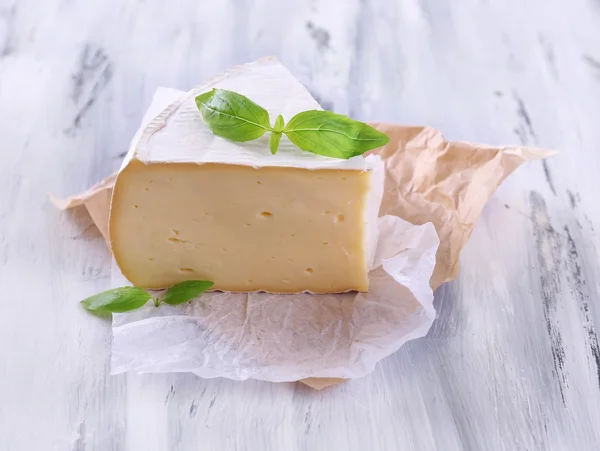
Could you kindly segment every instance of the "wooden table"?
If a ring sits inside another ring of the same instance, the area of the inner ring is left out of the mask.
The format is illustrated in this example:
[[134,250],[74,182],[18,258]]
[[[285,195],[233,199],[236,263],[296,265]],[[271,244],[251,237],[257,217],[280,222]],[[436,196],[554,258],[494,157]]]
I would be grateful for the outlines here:
[[[130,1],[0,0],[0,283],[4,290],[0,318],[0,451],[61,450],[422,450],[600,450],[600,349],[596,328],[600,326],[600,211],[597,193],[600,179],[600,2],[592,0],[398,0],[272,1],[262,0]],[[63,196],[81,191],[116,169],[157,86],[187,89],[219,70],[266,55],[277,55],[326,107],[355,118],[433,125],[449,138],[499,144],[520,143],[558,149],[562,153],[544,163],[529,163],[508,179],[489,203],[462,255],[460,277],[436,292],[439,316],[427,337],[410,343],[380,364],[372,375],[318,393],[300,384],[203,380],[189,374],[109,376],[110,325],[83,312],[77,301],[109,286],[109,253],[85,212],[61,213],[48,202],[47,191]]]

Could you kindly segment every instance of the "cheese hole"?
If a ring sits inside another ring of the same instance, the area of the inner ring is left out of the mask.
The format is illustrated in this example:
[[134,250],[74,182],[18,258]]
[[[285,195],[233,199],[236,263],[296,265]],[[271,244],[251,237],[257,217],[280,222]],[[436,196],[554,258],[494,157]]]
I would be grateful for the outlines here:
[[330,244],[326,241],[325,241],[321,244],[326,245]]
[[267,211],[264,211],[260,213],[260,216],[264,218],[268,218],[273,216],[272,213],[271,213]]
[[145,191],[149,191],[149,188],[147,187],[144,188]]
[[191,268],[179,268],[179,271],[182,272],[193,272],[195,271]]
[[342,177],[341,180],[344,181],[346,180],[346,177]]
[[295,234],[290,234],[290,237],[295,237]]
[[180,231],[175,229],[172,229],[172,232],[177,236],[181,235],[180,234]]
[[154,261],[154,259],[152,258],[148,258],[148,261]]
[[225,248],[223,248],[222,251],[224,253],[228,252],[229,251]]
[[306,268],[305,271],[308,275],[309,274],[313,273],[313,268]]
[[253,225],[251,223],[247,223],[243,226],[247,227],[251,227]]
[[340,215],[342,214],[335,216],[335,222],[338,223],[343,222],[345,220],[344,215]]
[[139,208],[139,205],[135,204],[134,207],[134,208],[138,209],[136,208]]
[[329,210],[325,210],[324,213],[326,215],[330,213],[330,211]]
[[260,185],[262,184],[261,181],[257,181],[257,184]]
[[195,244],[190,241],[172,237],[173,238],[168,238],[167,240],[172,243],[191,244]]

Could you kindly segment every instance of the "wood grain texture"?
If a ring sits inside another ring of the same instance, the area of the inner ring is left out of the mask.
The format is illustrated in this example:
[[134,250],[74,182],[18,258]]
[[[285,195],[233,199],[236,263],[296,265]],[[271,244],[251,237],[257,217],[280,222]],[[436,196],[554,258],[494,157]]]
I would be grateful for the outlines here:
[[[0,326],[0,450],[283,450],[600,450],[600,351],[596,328],[600,326],[600,212],[595,191],[600,177],[600,3],[595,0],[468,0],[448,2],[436,0],[224,1],[136,1],[0,0],[0,222],[0,281],[4,295]],[[186,89],[219,70],[266,55],[277,55],[325,106],[356,118],[431,125],[442,130],[449,139],[496,143],[521,143],[559,149],[562,153],[543,164],[530,164],[511,176],[489,203],[463,253],[460,277],[435,293],[439,315],[428,337],[408,344],[380,364],[371,376],[318,392],[297,384],[203,380],[186,374],[109,376],[109,324],[84,313],[77,301],[109,286],[109,254],[84,212],[60,213],[47,201],[47,191],[64,196],[84,189],[116,169],[157,86]]]

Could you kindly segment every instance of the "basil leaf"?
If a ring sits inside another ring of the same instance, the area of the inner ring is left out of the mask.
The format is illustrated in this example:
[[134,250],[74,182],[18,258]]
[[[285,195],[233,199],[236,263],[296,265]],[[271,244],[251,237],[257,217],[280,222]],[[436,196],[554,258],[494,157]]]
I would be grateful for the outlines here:
[[253,140],[260,137],[267,131],[272,130],[267,111],[243,95],[231,91],[220,89],[213,90],[195,97],[196,104],[206,125],[215,135],[237,142],[243,142]]
[[193,299],[203,292],[211,288],[214,284],[213,282],[200,280],[191,280],[189,281],[181,282],[169,288],[162,299],[162,301],[170,305],[177,305]]
[[284,119],[282,115],[280,113],[276,119],[273,129],[273,131],[278,132],[282,132],[284,129]]
[[273,128],[270,124],[269,115],[266,110],[243,95],[228,90],[214,89],[198,96],[195,100],[206,126],[216,135],[232,141],[241,142],[253,140],[263,136],[265,132],[270,131],[269,147],[272,154],[276,154],[283,133],[297,146],[302,150],[329,157],[345,159],[360,155],[370,150],[383,146],[389,142],[389,137],[364,123],[327,111],[313,110],[300,113],[293,117],[285,127],[283,117],[279,114]]
[[361,155],[367,151],[383,146],[389,142],[389,137],[364,123],[353,120],[345,116],[333,113],[329,111],[311,110],[297,114],[291,119],[285,127],[284,132],[290,140],[302,150],[329,157],[347,159],[357,155]]
[[134,287],[122,287],[108,290],[87,298],[81,302],[83,307],[93,312],[104,313],[109,313],[125,312],[137,309],[143,306],[148,300],[153,299],[151,295],[142,289]]
[[279,115],[276,120],[273,128],[273,132],[271,134],[269,143],[271,154],[275,155],[278,149],[284,127],[284,120],[282,116],[283,115]]
[[282,134],[281,132],[272,132],[270,136],[269,144],[271,153],[275,155],[279,146]]

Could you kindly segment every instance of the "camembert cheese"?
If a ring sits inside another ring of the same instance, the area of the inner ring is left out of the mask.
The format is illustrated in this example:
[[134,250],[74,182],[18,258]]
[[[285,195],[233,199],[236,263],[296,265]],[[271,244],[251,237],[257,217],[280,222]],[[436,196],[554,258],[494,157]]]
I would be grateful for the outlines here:
[[302,151],[283,138],[277,155],[270,155],[267,136],[247,143],[233,143],[213,135],[203,123],[194,101],[194,97],[215,87],[236,91],[247,96],[268,110],[273,119],[281,113],[287,121],[297,112],[321,108],[300,83],[275,59],[266,59],[235,68],[185,94],[140,129],[117,177],[111,205],[109,228],[112,251],[123,274],[135,286],[153,289],[166,288],[184,280],[201,279],[214,281],[214,290],[243,292],[264,291],[275,293],[368,291],[368,274],[377,238],[376,224],[383,186],[383,164],[378,156],[358,157],[347,160],[328,158]]

